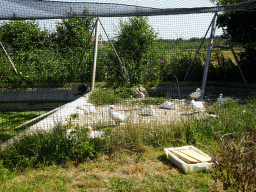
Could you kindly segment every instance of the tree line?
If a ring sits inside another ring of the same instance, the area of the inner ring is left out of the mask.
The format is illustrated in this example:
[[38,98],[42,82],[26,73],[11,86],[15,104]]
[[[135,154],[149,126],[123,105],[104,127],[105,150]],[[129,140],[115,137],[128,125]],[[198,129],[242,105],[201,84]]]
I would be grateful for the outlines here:
[[[1,67],[0,76],[0,82],[5,83],[25,83],[31,85],[35,83],[59,83],[82,82],[89,82],[91,77],[94,38],[89,38],[95,22],[95,18],[69,18],[62,19],[56,23],[56,30],[52,32],[45,29],[40,28],[38,22],[34,21],[12,20],[8,22],[3,22],[0,27],[0,40],[4,46],[17,69],[19,75],[16,75],[5,54],[1,48],[0,54],[0,63]],[[131,17],[126,21],[120,20],[118,33],[116,39],[112,42],[122,61],[121,65],[109,42],[103,42],[98,51],[98,61],[96,74],[96,81],[101,81],[118,82],[129,86],[135,83],[141,83],[165,81],[170,81],[183,78],[192,61],[193,55],[185,51],[180,50],[176,50],[176,55],[170,56],[170,51],[164,47],[163,40],[159,40],[155,31],[148,23],[148,17],[137,16]],[[210,80],[225,80],[235,81],[232,72],[228,72],[229,69],[237,70],[233,63],[222,58],[220,67],[226,66],[224,72],[231,75],[221,75],[221,70],[210,69],[209,76]],[[249,44],[244,42],[245,52],[240,54],[242,71],[248,69],[249,64],[245,58],[250,58],[250,63],[254,58],[249,54],[254,53],[255,48],[253,43],[250,39]],[[194,80],[201,81],[201,75],[200,74],[203,70],[202,58],[197,58],[194,62],[192,74],[188,80]],[[188,41],[197,41],[194,37]],[[124,76],[124,71],[127,71],[128,76]],[[71,9],[69,14],[75,14]],[[232,42],[238,40],[230,38]]]

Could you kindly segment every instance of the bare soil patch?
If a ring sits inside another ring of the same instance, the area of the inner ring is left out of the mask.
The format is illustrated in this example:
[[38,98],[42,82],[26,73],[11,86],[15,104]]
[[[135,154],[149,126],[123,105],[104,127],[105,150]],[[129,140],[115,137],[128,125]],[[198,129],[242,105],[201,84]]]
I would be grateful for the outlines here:
[[[172,122],[174,122],[187,119],[189,116],[193,115],[198,118],[201,118],[206,109],[194,109],[186,103],[177,101],[171,101],[178,106],[174,109],[166,109],[162,108],[160,104],[158,105],[152,105],[155,111],[155,115],[151,116],[146,116],[141,114],[140,108],[150,108],[150,105],[139,105],[134,102],[127,101],[127,104],[115,104],[115,111],[120,113],[126,116],[126,122],[121,123],[120,127],[126,125],[130,123],[135,124],[145,124],[143,125],[149,124],[166,125]],[[82,126],[103,126],[101,125],[110,126],[114,126],[116,125],[115,121],[110,118],[109,113],[109,109],[110,105],[101,105],[96,107],[96,111],[93,113],[82,115],[73,121],[74,124],[78,124]]]

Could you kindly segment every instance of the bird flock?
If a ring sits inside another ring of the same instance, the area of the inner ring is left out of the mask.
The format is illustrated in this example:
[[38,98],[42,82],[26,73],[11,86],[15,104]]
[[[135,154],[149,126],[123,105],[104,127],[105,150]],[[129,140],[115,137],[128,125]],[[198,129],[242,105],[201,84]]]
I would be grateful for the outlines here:
[[[161,109],[170,110],[174,110],[178,108],[178,103],[182,103],[184,105],[188,104],[187,106],[195,110],[203,110],[205,109],[204,102],[202,101],[195,101],[201,97],[201,95],[202,91],[198,87],[195,92],[193,92],[188,96],[188,100],[182,99],[184,100],[174,100],[174,103],[169,101],[166,101],[159,105],[160,110]],[[110,105],[107,110],[108,110],[109,118],[117,125],[121,125],[121,124],[129,121],[127,116],[121,112],[117,111],[116,112],[116,107],[114,105]],[[96,112],[96,109],[94,105],[86,102],[84,104],[76,106],[75,111],[76,112],[80,115],[86,115],[91,114]],[[135,109],[136,110],[140,111],[139,112],[138,114],[142,116],[156,116],[156,110],[155,106],[151,105],[148,107],[143,107],[139,108],[136,104]],[[105,132],[99,131],[93,131],[91,127],[89,126],[87,127],[88,131],[88,137],[91,139],[95,138],[99,138],[103,136]],[[66,132],[65,136],[66,140],[77,139],[77,133],[75,129],[68,129]],[[223,94],[220,94],[218,99],[217,100],[218,103],[222,103],[227,101],[227,100],[231,98],[225,98],[224,99]],[[209,118],[219,118],[217,115],[204,113],[202,117]]]

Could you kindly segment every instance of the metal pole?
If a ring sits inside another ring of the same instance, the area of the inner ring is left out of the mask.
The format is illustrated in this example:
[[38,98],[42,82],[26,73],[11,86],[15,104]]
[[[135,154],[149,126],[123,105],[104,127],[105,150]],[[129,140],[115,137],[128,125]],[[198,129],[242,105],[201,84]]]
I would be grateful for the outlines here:
[[206,59],[205,63],[203,79],[202,80],[201,90],[202,94],[201,92],[201,97],[198,99],[201,100],[204,98],[205,85],[206,86],[208,70],[210,61],[212,48],[213,44],[214,35],[216,26],[217,17],[217,13],[216,12],[213,18],[213,21],[211,31],[211,33],[208,46],[208,50]]
[[81,57],[80,56],[80,61],[77,68],[76,69],[76,74],[77,72],[77,71],[79,68],[81,64],[85,54],[87,46],[88,46],[91,40],[92,35],[96,25],[96,23],[95,21],[95,25],[94,25],[90,35],[88,39],[88,41],[84,48],[84,50]]
[[[242,71],[239,65],[239,62],[236,56],[232,46],[229,40],[228,41],[228,37],[226,40],[227,40],[231,50],[234,58],[239,69],[245,83],[246,85],[247,83],[244,76]],[[225,36],[226,34],[224,28],[222,26],[222,29]]]
[[203,39],[202,40],[200,45],[194,58],[186,74],[184,78],[184,82],[185,81],[190,70],[190,69],[192,66],[197,56],[197,54],[198,54],[205,39],[207,34],[208,34],[208,32],[213,22],[213,18],[207,30]]
[[117,52],[116,51],[114,46],[105,29],[100,19],[99,20],[99,21],[105,33],[105,34],[107,37],[112,47],[112,49],[116,55],[120,64],[121,64],[121,70],[124,77],[126,78],[126,79],[128,83],[128,73],[125,67],[124,68],[124,64],[121,60]]
[[94,51],[93,66],[92,77],[91,82],[92,80],[91,85],[91,91],[95,90],[94,89],[95,82],[96,70],[97,57],[98,41],[98,19],[99,21],[98,17],[96,20],[95,29],[95,38]]
[[0,46],[1,44],[2,48],[4,51],[6,55],[14,70],[17,76],[19,76],[19,75],[16,68],[15,67],[15,66],[12,61],[4,47],[0,41]]

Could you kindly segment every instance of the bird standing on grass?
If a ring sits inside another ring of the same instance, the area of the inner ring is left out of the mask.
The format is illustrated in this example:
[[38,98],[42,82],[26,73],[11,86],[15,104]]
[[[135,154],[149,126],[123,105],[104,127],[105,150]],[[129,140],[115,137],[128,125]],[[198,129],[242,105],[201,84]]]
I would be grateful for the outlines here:
[[192,100],[195,99],[193,100],[200,98],[201,94],[201,92],[202,92],[200,88],[198,88],[197,87],[196,92],[192,92],[189,96]]
[[122,114],[118,112],[113,111],[115,108],[114,104],[113,106],[112,104],[109,108],[109,113],[110,117],[114,120],[117,125],[120,125],[122,121],[123,122],[124,122],[126,118],[125,115]]
[[220,94],[219,99],[218,97],[217,102],[222,103],[227,101],[227,98],[223,98],[223,94]]

